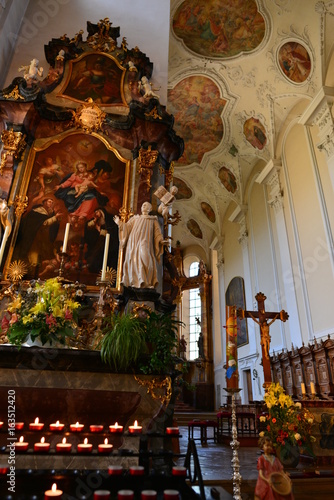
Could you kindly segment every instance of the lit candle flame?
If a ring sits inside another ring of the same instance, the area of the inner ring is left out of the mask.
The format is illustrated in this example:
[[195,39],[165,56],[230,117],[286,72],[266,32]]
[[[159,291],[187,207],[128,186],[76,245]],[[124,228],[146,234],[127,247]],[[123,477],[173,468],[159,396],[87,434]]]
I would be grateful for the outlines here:
[[65,436],[62,440],[62,443],[65,444],[66,442],[66,438]]
[[115,427],[118,427],[118,422],[116,422],[115,425]]
[[43,443],[45,443],[45,439],[46,438],[42,437],[40,442]]
[[56,426],[59,426],[60,423],[59,420],[56,422]]
[[54,483],[51,488],[52,492],[55,492],[57,490],[57,486],[56,483]]
[[75,426],[78,427],[79,426],[79,422],[76,422]]
[[34,422],[36,424],[40,423],[39,422],[39,418],[37,417]]
[[138,427],[138,422],[139,421],[135,420],[134,425],[134,427]]
[[88,442],[88,438],[85,438],[84,440],[84,444],[87,444]]
[[21,441],[21,444],[24,440],[24,436],[21,436],[19,440],[20,443]]
[[106,438],[105,437],[104,444],[108,444],[108,439]]

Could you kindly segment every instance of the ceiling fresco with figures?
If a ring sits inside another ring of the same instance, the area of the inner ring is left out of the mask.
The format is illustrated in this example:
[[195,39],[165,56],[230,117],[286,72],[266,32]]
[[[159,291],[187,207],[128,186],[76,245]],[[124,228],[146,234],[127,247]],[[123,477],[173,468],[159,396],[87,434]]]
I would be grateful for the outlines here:
[[[228,207],[236,208],[247,203],[246,190],[249,177],[256,167],[260,172],[270,159],[275,158],[275,151],[282,125],[297,104],[307,96],[312,99],[321,84],[320,68],[314,64],[321,44],[319,29],[311,30],[315,23],[319,26],[320,15],[316,8],[316,1],[310,0],[310,8],[300,17],[303,1],[295,0],[171,0],[168,99],[167,109],[175,118],[175,130],[184,140],[185,146],[183,156],[174,164],[174,183],[178,188],[174,208],[181,214],[181,222],[173,228],[173,242],[179,241],[182,248],[198,244],[209,259],[210,246],[216,238],[223,238],[224,230],[221,223]],[[312,31],[317,32],[317,39],[312,38]]]

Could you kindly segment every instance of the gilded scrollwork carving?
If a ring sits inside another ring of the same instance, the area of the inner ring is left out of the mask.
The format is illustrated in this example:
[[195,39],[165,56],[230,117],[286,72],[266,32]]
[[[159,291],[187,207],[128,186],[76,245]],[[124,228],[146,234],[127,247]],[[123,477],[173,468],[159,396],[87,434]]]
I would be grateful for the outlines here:
[[15,214],[17,217],[21,217],[25,211],[28,205],[28,197],[26,196],[17,195],[14,201]]
[[4,130],[1,134],[1,140],[3,144],[3,149],[1,161],[0,166],[0,175],[2,175],[2,171],[6,164],[8,156],[12,156],[14,158],[18,158],[26,146],[25,135],[21,132],[16,132],[12,129]]
[[75,111],[71,110],[72,114],[72,119],[71,123],[74,127],[83,129],[84,132],[89,133],[96,131],[101,131],[105,117],[106,117],[106,113],[102,111],[98,105],[94,103],[93,99],[89,97],[86,100],[86,102],[79,106]]
[[[147,393],[151,395],[154,400],[159,400],[163,406],[167,406],[171,398],[172,392],[172,387],[171,378],[168,376],[161,381],[160,381],[155,378],[151,380],[144,380],[139,378],[138,376],[134,375],[134,377],[138,384],[144,387],[147,387]],[[165,389],[165,394],[158,394],[157,391],[159,389]]]

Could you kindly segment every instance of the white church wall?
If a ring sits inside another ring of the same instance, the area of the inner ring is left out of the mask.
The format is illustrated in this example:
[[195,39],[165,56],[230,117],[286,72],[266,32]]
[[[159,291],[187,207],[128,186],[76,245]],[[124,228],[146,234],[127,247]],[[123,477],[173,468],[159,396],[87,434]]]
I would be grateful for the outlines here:
[[138,3],[131,0],[125,0],[121,2],[114,0],[56,0],[30,0],[29,4],[24,16],[20,31],[17,37],[15,27],[7,35],[11,44],[15,44],[14,53],[3,87],[11,83],[14,77],[23,76],[17,69],[22,65],[26,65],[33,57],[38,59],[46,75],[49,67],[44,54],[44,46],[53,38],[58,38],[66,33],[69,38],[73,38],[80,29],[84,30],[84,39],[87,34],[86,26],[87,20],[96,23],[101,19],[108,17],[113,27],[120,27],[120,36],[118,45],[125,36],[130,49],[136,46],[150,58],[154,68],[151,82],[155,88],[159,88],[160,103],[166,104],[167,96],[169,30],[170,1],[166,0],[142,0]]
[[290,247],[295,250],[291,253],[293,261],[293,277],[285,277],[292,281],[295,288],[300,312],[301,322],[303,313],[306,315],[306,328],[302,329],[305,344],[315,336],[319,338],[333,332],[334,311],[332,305],[332,299],[334,291],[333,268],[332,256],[328,248],[328,229],[324,215],[325,206],[321,200],[311,156],[306,133],[301,125],[295,125],[290,131],[286,139],[284,147],[284,159],[286,167],[287,185],[291,215],[291,220],[288,224]]

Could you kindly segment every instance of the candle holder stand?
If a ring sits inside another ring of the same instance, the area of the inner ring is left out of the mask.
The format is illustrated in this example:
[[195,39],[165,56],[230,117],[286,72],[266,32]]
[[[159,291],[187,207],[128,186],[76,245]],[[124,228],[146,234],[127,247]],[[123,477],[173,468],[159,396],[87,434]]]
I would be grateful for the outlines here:
[[100,341],[102,334],[102,328],[103,320],[105,316],[104,312],[105,298],[107,289],[109,286],[109,281],[105,280],[98,280],[96,284],[99,286],[99,296],[97,304],[97,310],[95,316],[95,326],[96,324],[95,332],[92,344],[96,348]]
[[240,473],[240,466],[238,454],[240,443],[237,439],[237,425],[236,410],[235,397],[236,393],[240,392],[241,388],[225,388],[223,389],[231,395],[231,407],[232,429],[232,441],[229,443],[233,451],[231,463],[232,463],[233,474],[232,478],[233,482],[233,500],[242,500],[241,493],[241,485],[242,477]]
[[59,278],[64,279],[63,277],[64,275],[64,270],[65,260],[68,255],[66,252],[61,252],[60,255],[60,265],[58,274]]

